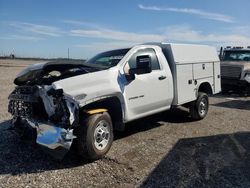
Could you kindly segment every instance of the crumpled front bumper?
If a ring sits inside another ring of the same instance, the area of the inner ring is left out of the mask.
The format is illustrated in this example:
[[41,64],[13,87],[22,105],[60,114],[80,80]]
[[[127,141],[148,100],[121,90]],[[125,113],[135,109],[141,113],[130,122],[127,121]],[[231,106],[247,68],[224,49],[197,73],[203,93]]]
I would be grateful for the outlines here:
[[16,128],[21,128],[18,126],[23,126],[25,127],[22,127],[27,129],[27,125],[30,128],[34,129],[36,133],[36,143],[42,146],[47,150],[49,154],[51,154],[54,158],[61,159],[65,156],[65,154],[69,151],[72,144],[74,138],[76,138],[77,137],[73,135],[73,129],[69,129],[67,130],[63,128],[56,126],[56,125],[49,122],[40,122],[33,120],[23,119],[19,119],[17,124],[17,120],[12,120],[14,121],[13,123]]

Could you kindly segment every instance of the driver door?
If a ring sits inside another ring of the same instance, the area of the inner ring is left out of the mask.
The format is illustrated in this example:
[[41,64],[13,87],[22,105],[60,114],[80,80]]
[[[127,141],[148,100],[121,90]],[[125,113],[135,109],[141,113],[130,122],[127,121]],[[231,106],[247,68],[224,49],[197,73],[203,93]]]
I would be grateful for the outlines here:
[[154,49],[152,48],[147,48],[145,49],[141,49],[132,55],[129,60],[125,66],[125,69],[132,69],[136,68],[138,59],[145,57],[151,61],[151,65],[152,71],[149,73],[135,74],[133,79],[129,81],[124,87],[124,95],[126,99],[127,103],[128,114],[130,117],[141,116],[145,115],[153,111],[159,110],[160,108],[164,108],[170,105],[168,86],[169,85],[166,70],[165,72],[159,62]]

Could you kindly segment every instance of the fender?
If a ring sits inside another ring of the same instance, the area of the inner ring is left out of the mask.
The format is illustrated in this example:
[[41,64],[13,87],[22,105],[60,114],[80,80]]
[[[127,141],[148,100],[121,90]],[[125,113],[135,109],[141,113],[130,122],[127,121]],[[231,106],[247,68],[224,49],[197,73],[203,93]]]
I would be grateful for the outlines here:
[[[201,79],[196,81],[198,81],[198,83],[196,89],[196,97],[197,97],[199,92],[202,91],[208,94],[213,94],[213,88],[209,80],[205,79]],[[213,79],[212,77],[211,79]]]

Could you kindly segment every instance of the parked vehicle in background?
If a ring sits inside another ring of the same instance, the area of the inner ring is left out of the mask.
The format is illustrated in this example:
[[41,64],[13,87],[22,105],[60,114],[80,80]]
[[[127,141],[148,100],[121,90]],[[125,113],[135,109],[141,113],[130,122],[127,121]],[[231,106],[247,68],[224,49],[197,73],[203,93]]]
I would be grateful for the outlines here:
[[235,91],[240,92],[244,94],[250,93],[250,45],[246,48],[242,47],[230,47],[230,46],[225,48],[221,48],[220,54],[221,64],[221,75],[222,91],[224,92]]
[[28,130],[36,134],[36,142],[46,148],[59,152],[61,157],[69,150],[74,140],[80,156],[95,159],[100,158],[106,154],[110,148],[113,140],[113,130],[124,130],[125,123],[182,105],[189,108],[191,117],[197,120],[203,119],[207,114],[209,105],[208,94],[215,94],[221,91],[220,74],[220,62],[215,48],[204,45],[153,43],[152,43],[150,44],[137,45],[131,48],[113,50],[99,54],[84,63],[59,61],[33,65],[28,67],[20,73],[14,81],[17,86],[9,97],[9,111],[13,116],[13,124],[16,130],[23,135],[31,135]]

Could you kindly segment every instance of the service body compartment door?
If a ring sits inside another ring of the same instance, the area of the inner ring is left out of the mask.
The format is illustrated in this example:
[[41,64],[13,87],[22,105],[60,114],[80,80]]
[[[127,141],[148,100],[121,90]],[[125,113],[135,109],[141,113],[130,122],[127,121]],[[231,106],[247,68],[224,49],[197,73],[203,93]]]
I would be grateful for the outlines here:
[[210,63],[197,63],[193,64],[194,78],[195,79],[199,79],[213,77],[213,64],[212,62]]
[[215,62],[213,63],[214,67],[213,65],[214,71],[214,93],[217,93],[221,91],[221,75],[220,66],[220,62]]
[[192,101],[196,99],[195,84],[194,86],[193,75],[193,71],[192,64],[177,64],[176,67],[176,73],[175,82],[177,83],[176,85],[177,87],[175,88],[176,90],[177,95],[175,96],[175,100],[174,100],[177,105]]

